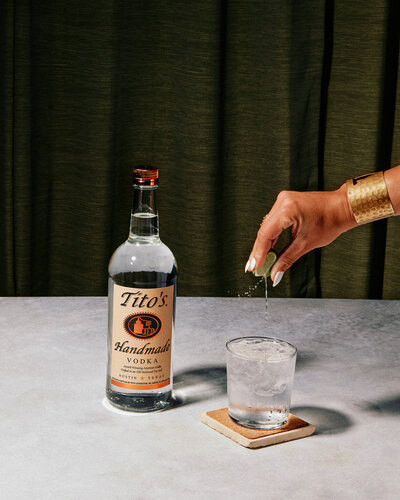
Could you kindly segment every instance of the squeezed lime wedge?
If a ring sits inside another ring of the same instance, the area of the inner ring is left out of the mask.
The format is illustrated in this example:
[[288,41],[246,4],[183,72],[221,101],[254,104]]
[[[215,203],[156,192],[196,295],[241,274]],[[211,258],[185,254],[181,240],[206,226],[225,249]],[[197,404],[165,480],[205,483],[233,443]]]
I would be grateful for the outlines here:
[[270,276],[270,272],[273,265],[277,259],[277,253],[273,250],[271,250],[267,255],[265,260],[263,264],[261,266],[254,270],[254,275],[258,277],[264,276],[266,278]]

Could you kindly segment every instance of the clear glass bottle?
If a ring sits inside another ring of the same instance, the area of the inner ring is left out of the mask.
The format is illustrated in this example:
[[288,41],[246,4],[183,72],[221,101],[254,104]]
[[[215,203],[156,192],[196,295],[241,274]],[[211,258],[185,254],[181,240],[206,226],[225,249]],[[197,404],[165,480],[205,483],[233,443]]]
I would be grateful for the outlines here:
[[134,193],[129,236],[127,240],[117,248],[110,260],[108,293],[109,301],[108,350],[108,362],[106,395],[111,404],[121,409],[136,412],[146,412],[160,410],[169,406],[172,392],[172,349],[175,313],[177,266],[173,255],[169,248],[160,241],[156,196],[158,184],[158,168],[144,166],[133,169]]

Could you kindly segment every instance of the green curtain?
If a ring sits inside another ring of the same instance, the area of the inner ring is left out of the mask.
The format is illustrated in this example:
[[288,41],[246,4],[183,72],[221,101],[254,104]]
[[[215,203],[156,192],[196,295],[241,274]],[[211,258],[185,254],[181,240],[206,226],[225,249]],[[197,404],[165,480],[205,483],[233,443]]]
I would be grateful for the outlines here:
[[[163,1],[141,0],[54,1],[2,0],[0,7],[0,163],[0,293],[4,295],[106,295],[107,263],[113,251],[127,236],[131,203],[131,173],[133,165],[148,164],[160,167],[159,211],[162,240],[173,250],[179,265],[178,295],[211,296],[262,295],[261,287],[252,291],[257,280],[243,271],[260,223],[281,190],[335,189],[350,177],[400,164],[400,105],[397,82],[400,8],[396,0],[367,0],[362,2],[299,0]],[[278,297],[400,298],[400,218],[392,218],[352,230],[324,249],[311,252],[295,264],[272,294]],[[281,246],[290,240],[285,234]]]

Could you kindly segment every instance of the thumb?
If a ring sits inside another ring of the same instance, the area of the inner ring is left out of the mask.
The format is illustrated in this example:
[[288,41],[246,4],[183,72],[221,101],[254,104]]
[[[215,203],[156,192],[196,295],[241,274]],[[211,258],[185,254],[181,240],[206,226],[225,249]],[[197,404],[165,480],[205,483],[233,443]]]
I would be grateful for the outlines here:
[[308,251],[306,244],[300,238],[296,238],[288,245],[284,249],[279,255],[278,259],[276,261],[271,270],[271,278],[273,282],[273,286],[277,286],[281,280],[285,272],[302,256]]

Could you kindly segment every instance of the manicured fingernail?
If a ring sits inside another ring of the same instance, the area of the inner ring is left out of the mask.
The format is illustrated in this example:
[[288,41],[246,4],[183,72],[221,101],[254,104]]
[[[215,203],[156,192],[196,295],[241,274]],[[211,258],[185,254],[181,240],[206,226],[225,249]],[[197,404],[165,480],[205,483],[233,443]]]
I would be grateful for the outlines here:
[[250,271],[253,271],[255,267],[256,263],[256,262],[255,258],[252,258],[250,265]]
[[284,272],[278,271],[275,276],[275,278],[273,282],[273,287],[276,287],[280,282],[284,274]]
[[247,261],[247,263],[245,267],[245,272],[247,272],[250,265],[250,261]]

